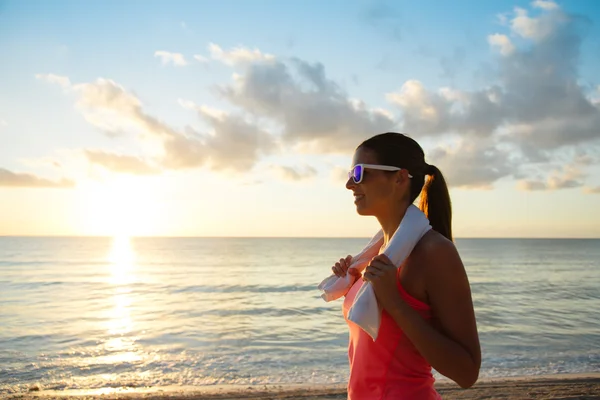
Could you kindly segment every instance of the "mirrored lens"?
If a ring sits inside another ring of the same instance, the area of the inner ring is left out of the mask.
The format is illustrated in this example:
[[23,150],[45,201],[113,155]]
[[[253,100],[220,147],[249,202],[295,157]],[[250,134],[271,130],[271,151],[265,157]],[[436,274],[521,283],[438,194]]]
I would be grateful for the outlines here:
[[362,181],[363,169],[361,165],[356,165],[353,169],[353,179],[355,183],[359,183]]

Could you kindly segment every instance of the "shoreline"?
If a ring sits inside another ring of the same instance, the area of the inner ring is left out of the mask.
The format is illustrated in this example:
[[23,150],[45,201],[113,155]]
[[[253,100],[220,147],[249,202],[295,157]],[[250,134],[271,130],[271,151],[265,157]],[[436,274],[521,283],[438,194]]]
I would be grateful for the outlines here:
[[[47,400],[52,399],[75,400],[84,400],[98,398],[105,400],[118,399],[142,399],[151,400],[167,399],[171,400],[210,399],[277,399],[300,400],[346,400],[345,384],[326,385],[282,384],[280,385],[220,385],[201,387],[177,386],[141,388],[111,388],[57,391],[51,390],[44,390],[10,394],[6,395],[6,399]],[[472,388],[462,389],[449,380],[441,379],[436,382],[435,387],[444,399],[596,399],[600,399],[600,372],[594,373],[542,375],[488,378],[481,378]]]

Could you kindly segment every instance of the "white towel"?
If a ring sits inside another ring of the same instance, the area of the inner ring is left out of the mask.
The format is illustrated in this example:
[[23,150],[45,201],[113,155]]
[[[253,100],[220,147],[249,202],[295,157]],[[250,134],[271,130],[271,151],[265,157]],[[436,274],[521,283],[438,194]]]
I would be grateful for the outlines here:
[[[424,213],[414,205],[410,205],[405,214],[400,224],[383,253],[398,267],[404,262],[423,235],[431,229],[429,222]],[[381,321],[381,307],[378,305],[373,287],[369,282],[365,282],[357,294],[348,314],[348,319],[358,325],[376,341]],[[347,273],[345,277],[340,278],[335,275],[331,275],[319,284],[318,289],[323,291],[321,297],[328,302],[335,300],[345,295],[355,282],[355,277]],[[383,243],[383,233],[380,229],[360,253],[354,256],[349,267],[362,272],[374,257],[380,254]]]

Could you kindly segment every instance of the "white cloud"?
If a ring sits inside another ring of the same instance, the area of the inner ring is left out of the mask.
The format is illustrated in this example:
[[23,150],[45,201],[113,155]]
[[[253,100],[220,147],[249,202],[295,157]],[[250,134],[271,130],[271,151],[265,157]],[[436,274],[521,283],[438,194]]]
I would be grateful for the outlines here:
[[66,77],[53,74],[37,74],[35,75],[36,79],[38,79],[43,80],[49,83],[61,85],[64,88],[68,88],[71,84],[70,80]]
[[[151,168],[178,169],[208,166],[216,170],[244,171],[252,167],[261,155],[269,152],[275,147],[272,136],[252,123],[237,115],[233,115],[206,107],[197,106],[190,102],[180,101],[182,105],[195,110],[200,118],[211,127],[211,132],[199,133],[189,127],[183,131],[179,131],[143,111],[142,104],[138,97],[129,92],[119,84],[109,79],[98,78],[95,82],[72,85],[72,92],[78,94],[77,107],[83,114],[87,121],[113,136],[119,133],[126,134],[136,132],[141,139],[148,137],[159,142],[163,151],[152,160],[153,164]],[[99,163],[102,156],[102,164],[115,170],[128,169],[138,172],[147,170],[148,165],[143,165],[130,158],[122,158],[117,161],[114,155],[96,155],[93,160]]]
[[258,62],[248,66],[243,73],[235,76],[233,84],[219,88],[219,92],[226,100],[256,116],[269,119],[282,127],[282,140],[289,145],[301,144],[321,153],[344,153],[356,147],[357,143],[373,133],[392,129],[396,122],[389,117],[389,113],[369,108],[362,102],[355,101],[342,91],[338,84],[326,76],[324,67],[321,63],[310,64],[298,59],[288,61]]
[[556,14],[543,14],[539,17],[535,18],[529,17],[527,10],[516,7],[515,12],[516,16],[511,20],[510,25],[513,32],[518,35],[526,39],[531,39],[537,41],[539,41],[545,38],[554,31],[558,20]]
[[219,46],[213,43],[209,43],[208,49],[212,58],[230,66],[238,64],[243,64],[257,62],[274,61],[275,59],[274,55],[263,53],[257,49],[252,50],[244,47],[237,47],[229,51],[225,51]]
[[61,168],[62,166],[60,162],[56,160],[56,158],[48,156],[32,158],[21,158],[18,160],[21,164],[33,169],[45,168],[50,167],[57,168]]
[[1,119],[0,120],[0,127],[4,127],[8,126],[8,124],[5,120]]
[[292,181],[300,181],[309,180],[316,176],[317,176],[317,170],[309,165],[305,165],[301,167],[294,167],[275,165],[270,167],[279,177],[285,180]]
[[[501,47],[505,55],[493,67],[495,74],[492,85],[471,91],[464,91],[444,89],[437,91],[427,89],[421,82],[413,80],[406,81],[399,91],[388,95],[388,99],[402,111],[401,130],[420,135],[441,135],[449,133],[482,137],[492,136],[517,145],[518,149],[530,151],[535,148],[542,152],[600,139],[600,104],[594,101],[594,96],[589,97],[579,82],[578,72],[579,54],[581,46],[580,24],[585,24],[584,20],[570,17],[561,11],[546,12],[542,10],[541,16],[531,19],[536,28],[524,35],[535,39],[529,40],[530,45],[522,49],[512,45],[507,36],[499,34],[493,35],[487,40]],[[527,14],[527,10],[519,10],[510,23],[526,30],[523,24],[519,24]]]
[[586,187],[584,188],[584,192],[590,194],[600,194],[600,186],[596,186],[594,187]]
[[178,99],[178,103],[184,108],[200,113],[200,114],[209,116],[215,119],[222,120],[227,117],[227,113],[221,110],[204,105],[200,106],[196,105],[194,102],[182,99]]
[[521,190],[529,191],[538,190],[555,190],[575,188],[584,186],[583,180],[586,176],[583,168],[591,163],[589,156],[576,156],[572,162],[561,167],[555,168],[552,170],[545,180],[526,179],[518,182],[517,187]]
[[559,9],[560,8],[555,2],[547,0],[536,0],[531,4],[535,7],[543,9],[548,11],[553,10]]
[[160,168],[157,167],[139,157],[134,156],[111,153],[100,150],[92,150],[88,149],[83,151],[90,163],[99,165],[109,170],[120,173],[124,173],[138,175],[150,175],[157,174],[161,172]]
[[519,174],[519,163],[514,161],[512,153],[505,149],[500,148],[498,144],[488,139],[480,139],[476,140],[462,139],[451,145],[438,145],[427,153],[427,162],[438,167],[443,174],[448,185],[468,189],[491,189],[494,182],[505,177]]
[[58,181],[54,181],[36,176],[36,175],[25,173],[16,173],[0,167],[0,187],[17,187],[40,188],[72,188],[75,186],[75,182],[64,178]]
[[183,54],[165,51],[156,51],[153,56],[160,58],[163,65],[171,64],[175,66],[186,66],[187,62]]
[[[209,135],[205,135],[199,140],[194,141],[193,146],[185,148],[186,143],[180,136],[165,142],[165,149],[170,151],[173,156],[163,162],[166,167],[176,168],[182,166],[192,166],[197,165],[199,155],[205,157],[209,166],[216,170],[246,171],[252,168],[262,155],[269,154],[274,148],[274,139],[269,133],[238,115],[232,115],[220,110],[204,106],[198,106],[190,102],[184,102],[188,108],[194,109],[200,118],[213,128]],[[187,145],[191,144],[188,140]]]
[[88,122],[96,126],[112,137],[133,132],[151,134],[158,137],[168,136],[172,133],[171,129],[154,118],[145,114],[142,110],[142,103],[136,96],[130,93],[123,87],[109,79],[99,78],[94,82],[73,85],[73,90],[78,96],[76,104]]
[[517,189],[523,191],[543,191],[547,189],[547,185],[545,182],[541,181],[523,180],[521,180],[517,182]]
[[207,63],[209,62],[208,58],[205,57],[201,55],[194,55],[193,58],[199,62],[203,64]]
[[404,83],[398,92],[389,93],[385,96],[390,102],[398,106],[403,112],[403,122],[405,126],[405,130],[409,132],[418,132],[421,134],[426,134],[446,131],[449,127],[451,110],[450,109],[451,100],[444,95],[426,90],[421,82],[417,80],[409,80]]
[[488,42],[491,46],[495,46],[499,48],[501,54],[506,56],[512,54],[515,49],[515,47],[507,36],[502,34],[494,34],[489,36],[488,37]]
[[600,108],[600,85],[598,85],[597,89],[596,87],[596,92],[591,94],[590,99],[591,103],[595,106]]

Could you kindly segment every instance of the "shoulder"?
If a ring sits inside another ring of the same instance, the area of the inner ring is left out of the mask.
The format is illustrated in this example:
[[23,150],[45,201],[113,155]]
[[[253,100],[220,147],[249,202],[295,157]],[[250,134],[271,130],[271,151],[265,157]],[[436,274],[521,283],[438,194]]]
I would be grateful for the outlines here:
[[426,276],[433,276],[438,278],[441,276],[452,275],[464,269],[458,250],[453,242],[434,230],[431,230],[420,240],[414,250],[414,254],[418,259],[420,264],[424,270]]

